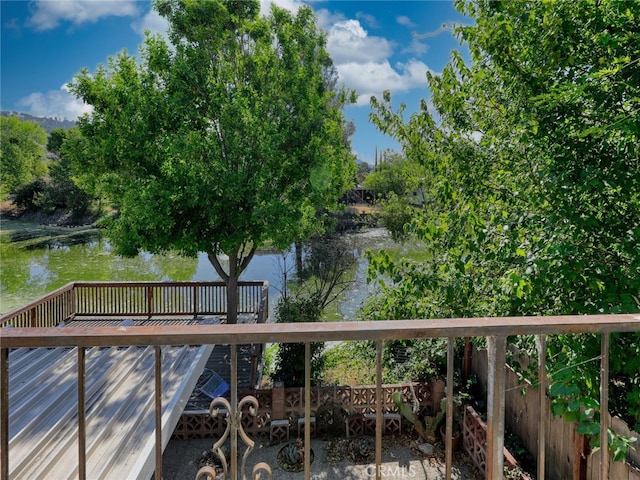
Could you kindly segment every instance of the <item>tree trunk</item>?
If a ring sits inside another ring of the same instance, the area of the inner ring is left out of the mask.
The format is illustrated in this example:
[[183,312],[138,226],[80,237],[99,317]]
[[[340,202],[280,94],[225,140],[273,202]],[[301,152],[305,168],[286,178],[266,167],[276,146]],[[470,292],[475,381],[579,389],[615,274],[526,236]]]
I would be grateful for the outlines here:
[[214,252],[208,252],[207,255],[209,260],[220,277],[227,287],[227,293],[226,298],[227,302],[226,319],[228,325],[237,323],[238,288],[238,277],[240,273],[237,267],[237,257],[238,255],[237,250],[229,255],[229,272],[227,273],[222,266],[218,257]]
[[253,246],[249,250],[245,255],[245,248],[237,248],[228,255],[229,263],[229,273],[225,272],[217,255],[213,252],[207,252],[208,258],[211,263],[220,277],[224,282],[227,288],[227,324],[236,324],[238,312],[238,281],[241,274],[247,267],[254,255],[257,247]]
[[227,324],[237,324],[238,306],[238,278],[239,274],[237,266],[238,264],[237,251],[234,251],[229,257],[229,272],[227,282]]

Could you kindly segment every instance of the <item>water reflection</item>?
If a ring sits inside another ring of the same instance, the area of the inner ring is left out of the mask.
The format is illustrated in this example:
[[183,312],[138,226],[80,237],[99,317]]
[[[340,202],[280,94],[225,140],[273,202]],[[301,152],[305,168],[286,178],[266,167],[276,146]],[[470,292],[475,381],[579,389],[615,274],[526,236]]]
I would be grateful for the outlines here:
[[46,237],[42,239],[35,240],[24,246],[25,249],[30,250],[37,250],[46,248],[56,250],[69,250],[72,245],[82,245],[99,242],[101,235],[98,230],[93,229],[91,230],[81,231],[74,233],[51,237]]
[[[195,258],[185,258],[176,254],[155,255],[144,253],[134,258],[123,258],[115,255],[109,242],[93,235],[73,235],[73,239],[67,242],[60,239],[48,239],[38,243],[40,247],[34,248],[30,241],[28,246],[22,242],[0,245],[0,253],[2,260],[2,280],[0,284],[0,312],[6,312],[25,304],[72,281],[214,281],[220,279],[204,253]],[[358,259],[354,282],[337,309],[344,319],[351,319],[364,300],[371,292],[366,282],[366,260],[362,254],[366,249],[376,250],[389,246],[391,241],[383,229],[370,229],[341,235],[341,240],[349,243]],[[294,278],[296,262],[295,252],[293,248],[281,253],[270,250],[259,251],[252,260],[248,268],[241,276],[241,280],[267,280],[269,284],[270,308],[271,313],[283,289],[284,281]]]

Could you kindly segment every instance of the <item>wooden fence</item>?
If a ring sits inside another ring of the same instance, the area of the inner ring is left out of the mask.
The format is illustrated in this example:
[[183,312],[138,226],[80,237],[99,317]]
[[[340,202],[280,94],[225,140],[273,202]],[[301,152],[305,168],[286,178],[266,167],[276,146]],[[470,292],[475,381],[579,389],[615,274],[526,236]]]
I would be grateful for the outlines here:
[[[517,373],[506,365],[505,402],[505,425],[508,430],[519,436],[527,450],[535,455],[537,451],[538,437],[538,426],[540,422],[547,422],[546,434],[545,471],[545,478],[552,480],[566,480],[574,478],[574,470],[578,469],[576,447],[583,438],[576,433],[576,424],[566,422],[561,418],[554,418],[550,413],[550,403],[548,398],[544,410],[540,411],[537,389],[530,384],[522,382]],[[632,465],[640,465],[640,452],[635,451],[628,456],[631,463],[609,461],[609,480],[640,480],[640,471]],[[487,352],[473,347],[472,368],[485,392],[487,384]],[[600,480],[600,455],[589,455],[586,460],[587,480]],[[639,437],[639,433],[631,432],[626,424],[617,417],[610,421],[610,427],[619,433]],[[526,365],[527,359],[521,359],[521,364]]]

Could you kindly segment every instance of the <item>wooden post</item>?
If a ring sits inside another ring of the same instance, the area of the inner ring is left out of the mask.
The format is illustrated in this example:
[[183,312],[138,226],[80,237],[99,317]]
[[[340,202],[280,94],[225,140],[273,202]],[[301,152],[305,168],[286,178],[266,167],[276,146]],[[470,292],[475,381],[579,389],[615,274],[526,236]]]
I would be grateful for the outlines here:
[[382,471],[381,467],[382,461],[382,432],[383,424],[382,401],[382,365],[383,341],[377,341],[376,362],[376,432],[375,446],[376,470],[376,480],[381,480],[382,476]]
[[454,408],[455,408],[453,399],[454,391],[454,337],[448,337],[447,364],[447,382],[446,386],[447,392],[446,430],[445,459],[446,467],[445,476],[446,480],[451,480],[452,476],[452,448]]
[[194,285],[192,290],[193,298],[193,305],[192,310],[193,308],[193,315],[195,319],[198,315],[198,286]]
[[505,400],[505,388],[506,336],[501,336],[487,336],[488,346],[488,386],[487,413],[488,417],[487,428],[487,455],[486,480],[499,480],[503,478],[504,453],[503,455],[505,422],[504,418]]
[[609,373],[609,353],[610,333],[601,333],[601,369],[600,398],[600,451],[601,471],[600,480],[608,480],[609,476],[609,462],[608,439],[608,395]]
[[310,457],[311,445],[310,447],[311,439],[310,435],[311,431],[311,384],[310,379],[311,373],[310,369],[311,357],[311,344],[307,341],[305,344],[305,395],[304,399],[305,403],[305,422],[304,445],[304,476],[305,480],[310,480],[310,469],[311,461]]
[[537,476],[538,480],[544,480],[545,476],[546,436],[547,416],[546,387],[546,335],[536,335],[536,345],[538,353],[538,386],[539,400],[540,420],[538,424],[538,441]]
[[147,314],[150,319],[152,315],[153,295],[153,287],[151,286],[147,286],[146,290],[147,294]]

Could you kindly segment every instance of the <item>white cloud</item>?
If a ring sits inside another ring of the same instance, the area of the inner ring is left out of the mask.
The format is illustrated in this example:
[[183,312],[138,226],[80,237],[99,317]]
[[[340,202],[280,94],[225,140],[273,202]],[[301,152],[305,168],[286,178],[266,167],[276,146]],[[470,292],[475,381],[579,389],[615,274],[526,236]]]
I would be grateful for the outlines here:
[[[387,89],[396,92],[401,92],[426,86],[426,73],[429,69],[426,64],[415,59],[393,64],[390,62],[395,44],[382,37],[369,35],[358,20],[345,20],[339,18],[328,30],[327,41],[327,48],[334,61],[341,82],[348,88],[356,91],[358,95],[357,105],[368,105],[371,95],[379,96]],[[405,50],[411,53],[424,53],[426,46],[421,44],[417,38],[411,48]],[[330,19],[329,12],[320,12],[322,21],[328,23]]]
[[332,12],[327,9],[322,8],[314,11],[316,18],[318,22],[318,26],[325,31],[329,31],[331,28],[331,26],[337,23],[347,21],[346,17],[340,12]]
[[411,28],[415,26],[415,25],[408,16],[401,15],[401,16],[396,17],[396,20],[398,24]]
[[75,120],[84,113],[91,113],[92,107],[84,103],[72,95],[69,91],[67,85],[62,85],[59,90],[52,90],[45,93],[33,93],[22,99],[18,103],[19,106],[28,108],[26,113],[36,116],[43,117],[63,117],[69,120]]
[[429,48],[427,44],[421,42],[420,39],[414,36],[412,39],[411,44],[403,49],[402,52],[404,54],[411,54],[419,56],[425,55],[428,52]]
[[413,59],[408,62],[395,64],[395,68],[386,60],[382,62],[357,63],[353,62],[338,65],[339,78],[346,86],[355,90],[358,94],[358,105],[368,105],[371,96],[380,96],[385,89],[394,92],[400,92],[420,87],[426,87],[426,72],[430,70],[424,63]]
[[336,64],[358,61],[360,62],[381,61],[387,58],[392,54],[393,46],[389,41],[382,37],[373,36],[369,36],[367,31],[363,29],[359,21],[355,20],[346,20],[334,24],[330,29],[328,33],[327,48],[333,59]]
[[80,0],[36,0],[31,9],[31,15],[26,25],[40,31],[48,30],[58,26],[60,22],[65,21],[70,22],[74,25],[80,25],[84,23],[94,23],[101,18],[112,16],[136,16],[139,11],[135,0],[108,0],[102,1]]
[[373,28],[380,28],[380,27],[376,19],[373,15],[361,12],[357,12],[356,14],[356,18],[363,21],[368,27]]
[[151,9],[140,19],[132,23],[132,29],[140,35],[144,36],[144,31],[149,30],[152,35],[158,33],[166,37],[167,31],[169,24],[166,18],[162,17],[158,12],[153,9]]
[[271,9],[271,4],[274,4],[281,8],[286,9],[292,12],[296,12],[302,6],[306,4],[299,0],[260,0],[260,11],[261,15],[268,15]]

